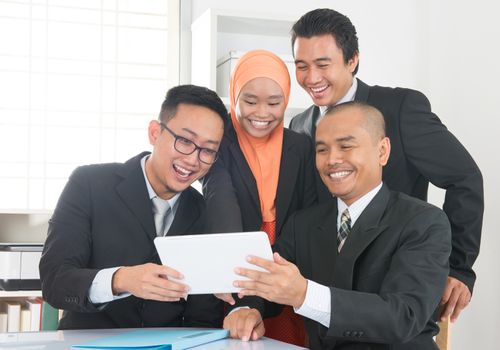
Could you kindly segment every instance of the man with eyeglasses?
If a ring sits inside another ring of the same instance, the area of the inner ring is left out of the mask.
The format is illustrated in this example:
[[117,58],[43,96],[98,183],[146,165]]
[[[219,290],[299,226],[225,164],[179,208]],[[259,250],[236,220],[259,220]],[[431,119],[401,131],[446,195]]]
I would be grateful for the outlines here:
[[188,286],[172,281],[169,277],[182,278],[181,272],[161,264],[153,242],[156,236],[194,234],[204,232],[205,206],[201,195],[189,185],[206,174],[217,158],[218,150],[225,129],[227,111],[219,97],[212,90],[192,85],[184,85],[170,89],[162,105],[159,119],[149,122],[148,137],[153,149],[151,153],[144,152],[123,163],[98,164],[78,167],[70,177],[50,220],[48,234],[40,264],[43,298],[53,306],[64,310],[64,315],[59,324],[59,329],[153,327],[221,327],[223,314],[222,303],[212,295],[199,295],[187,297]]

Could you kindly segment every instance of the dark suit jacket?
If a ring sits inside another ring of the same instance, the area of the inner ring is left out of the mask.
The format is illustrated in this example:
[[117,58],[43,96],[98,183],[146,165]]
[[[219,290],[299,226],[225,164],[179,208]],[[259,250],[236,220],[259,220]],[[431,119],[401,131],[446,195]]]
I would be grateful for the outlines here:
[[[468,152],[461,144],[446,128],[431,110],[430,103],[422,93],[409,89],[368,86],[359,79],[355,99],[373,106],[380,110],[385,118],[387,134],[391,141],[391,154],[387,165],[383,171],[383,181],[393,190],[398,191],[426,201],[429,182],[447,191],[443,209],[451,222],[453,248],[450,258],[450,275],[464,282],[472,292],[476,276],[471,268],[479,252],[484,205],[483,194],[483,184],[481,172]],[[290,128],[298,132],[306,134],[314,138],[316,129],[316,122],[319,116],[319,107],[313,106],[292,119]],[[332,198],[321,181],[317,181],[320,202]]]
[[[219,158],[205,177],[203,181],[203,191],[207,206],[207,215],[208,229],[212,232],[230,232],[253,231],[259,230],[262,224],[262,218],[258,191],[255,179],[240,147],[234,130],[231,126],[225,135],[219,151]],[[309,138],[285,128],[284,134],[276,201],[276,232],[278,236],[286,219],[296,210],[308,207],[316,203],[315,179],[312,146]]]
[[[53,306],[65,310],[59,329],[82,328],[100,328],[178,326],[220,327],[222,320],[222,303],[210,295],[189,296],[186,302],[160,302],[145,300],[132,296],[114,301],[104,305],[93,305],[88,298],[88,291],[95,276],[100,269],[119,266],[139,265],[149,262],[160,263],[153,241],[156,236],[152,208],[140,163],[141,158],[148,153],[142,153],[123,164],[119,163],[83,166],[76,169],[71,176],[60,198],[49,224],[49,229],[40,264],[43,297]],[[205,206],[201,195],[189,187],[181,194],[177,211],[168,235],[196,234],[203,232],[205,220]]]
[[[431,337],[437,333],[437,325],[430,320],[443,292],[448,274],[448,261],[451,248],[451,231],[446,215],[439,209],[429,204],[401,193],[391,191],[384,185],[355,223],[340,253],[337,253],[337,201],[330,201],[295,213],[287,222],[274,248],[286,259],[296,264],[305,278],[330,287],[331,297],[331,316],[329,329],[310,319],[304,318],[312,349],[367,349],[428,350],[437,348]],[[266,314],[266,310],[262,309],[263,303],[252,304]]]

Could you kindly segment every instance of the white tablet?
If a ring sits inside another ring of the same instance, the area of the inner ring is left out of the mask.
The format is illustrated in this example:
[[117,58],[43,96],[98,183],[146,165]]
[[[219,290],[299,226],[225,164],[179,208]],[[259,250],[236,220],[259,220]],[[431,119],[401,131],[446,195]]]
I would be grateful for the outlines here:
[[159,237],[155,238],[154,242],[162,263],[177,270],[185,276],[182,282],[190,286],[189,294],[204,294],[237,292],[241,289],[232,286],[235,280],[241,280],[245,278],[234,273],[235,267],[248,267],[254,269],[260,269],[256,266],[249,264],[246,260],[247,255],[253,255],[267,259],[272,261],[272,252],[268,237],[265,232],[244,232],[241,233],[205,234]]

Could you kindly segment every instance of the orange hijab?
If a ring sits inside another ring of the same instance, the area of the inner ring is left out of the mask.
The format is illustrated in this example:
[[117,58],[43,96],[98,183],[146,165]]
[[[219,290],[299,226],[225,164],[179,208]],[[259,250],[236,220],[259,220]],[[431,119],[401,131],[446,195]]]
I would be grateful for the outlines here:
[[229,90],[231,117],[233,125],[237,135],[239,144],[256,181],[259,195],[261,211],[263,222],[274,222],[276,218],[275,199],[277,190],[282,149],[284,124],[279,125],[271,132],[267,138],[262,139],[253,137],[244,131],[240,125],[236,116],[236,103],[243,86],[253,79],[261,77],[269,78],[277,82],[283,91],[285,107],[287,105],[290,93],[290,76],[286,64],[276,55],[266,50],[254,50],[246,53],[239,59],[232,73]]

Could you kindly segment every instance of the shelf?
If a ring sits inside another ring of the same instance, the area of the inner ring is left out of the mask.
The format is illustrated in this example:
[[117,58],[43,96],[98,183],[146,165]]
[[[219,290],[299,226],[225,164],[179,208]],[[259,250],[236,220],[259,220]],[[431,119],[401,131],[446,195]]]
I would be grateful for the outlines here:
[[216,90],[216,74],[217,60],[232,51],[246,52],[252,49],[267,49],[279,55],[292,55],[289,32],[295,20],[290,17],[286,17],[282,15],[208,9],[200,16],[191,25],[192,37],[192,47],[191,80],[193,84],[204,86]]
[[[271,51],[283,58],[289,69],[292,83],[292,93],[290,105],[299,107],[302,111],[310,105],[309,97],[303,95],[295,80],[295,71],[290,40],[290,30],[297,19],[287,15],[252,12],[248,12],[213,9],[208,8],[203,14],[193,21],[191,28],[192,39],[191,70],[191,82],[196,85],[205,86],[216,91],[222,96],[227,96],[227,91],[221,90],[219,86],[228,85],[228,81],[224,81],[224,84],[217,84],[217,62],[229,55],[232,60],[228,66],[233,67],[233,63],[237,60],[239,54],[255,49],[262,49]],[[229,80],[229,74],[224,74],[225,80]]]
[[20,290],[18,291],[0,291],[0,298],[22,298],[27,297],[25,298],[32,297],[39,297],[43,296],[41,290]]
[[303,111],[311,105],[311,101],[308,95],[297,83],[295,77],[295,69],[290,40],[290,30],[296,19],[289,16],[278,14],[211,9],[207,9],[203,14],[193,21],[191,28],[192,32],[192,47],[191,82],[196,85],[205,86],[216,91],[228,108],[228,89],[231,70],[239,58],[243,53],[253,49],[263,49],[271,51],[280,56],[287,65],[291,78],[291,92],[289,104],[285,113],[285,126],[287,126],[292,117]]
[[292,25],[294,24],[295,20],[289,17],[258,13],[247,13],[223,11],[216,11],[212,10],[214,15],[218,16],[217,28],[219,32],[230,33],[248,34],[253,35],[278,36],[288,37]]
[[53,209],[17,209],[4,208],[0,209],[0,215],[5,214],[16,214],[35,215],[50,215],[53,213]]

